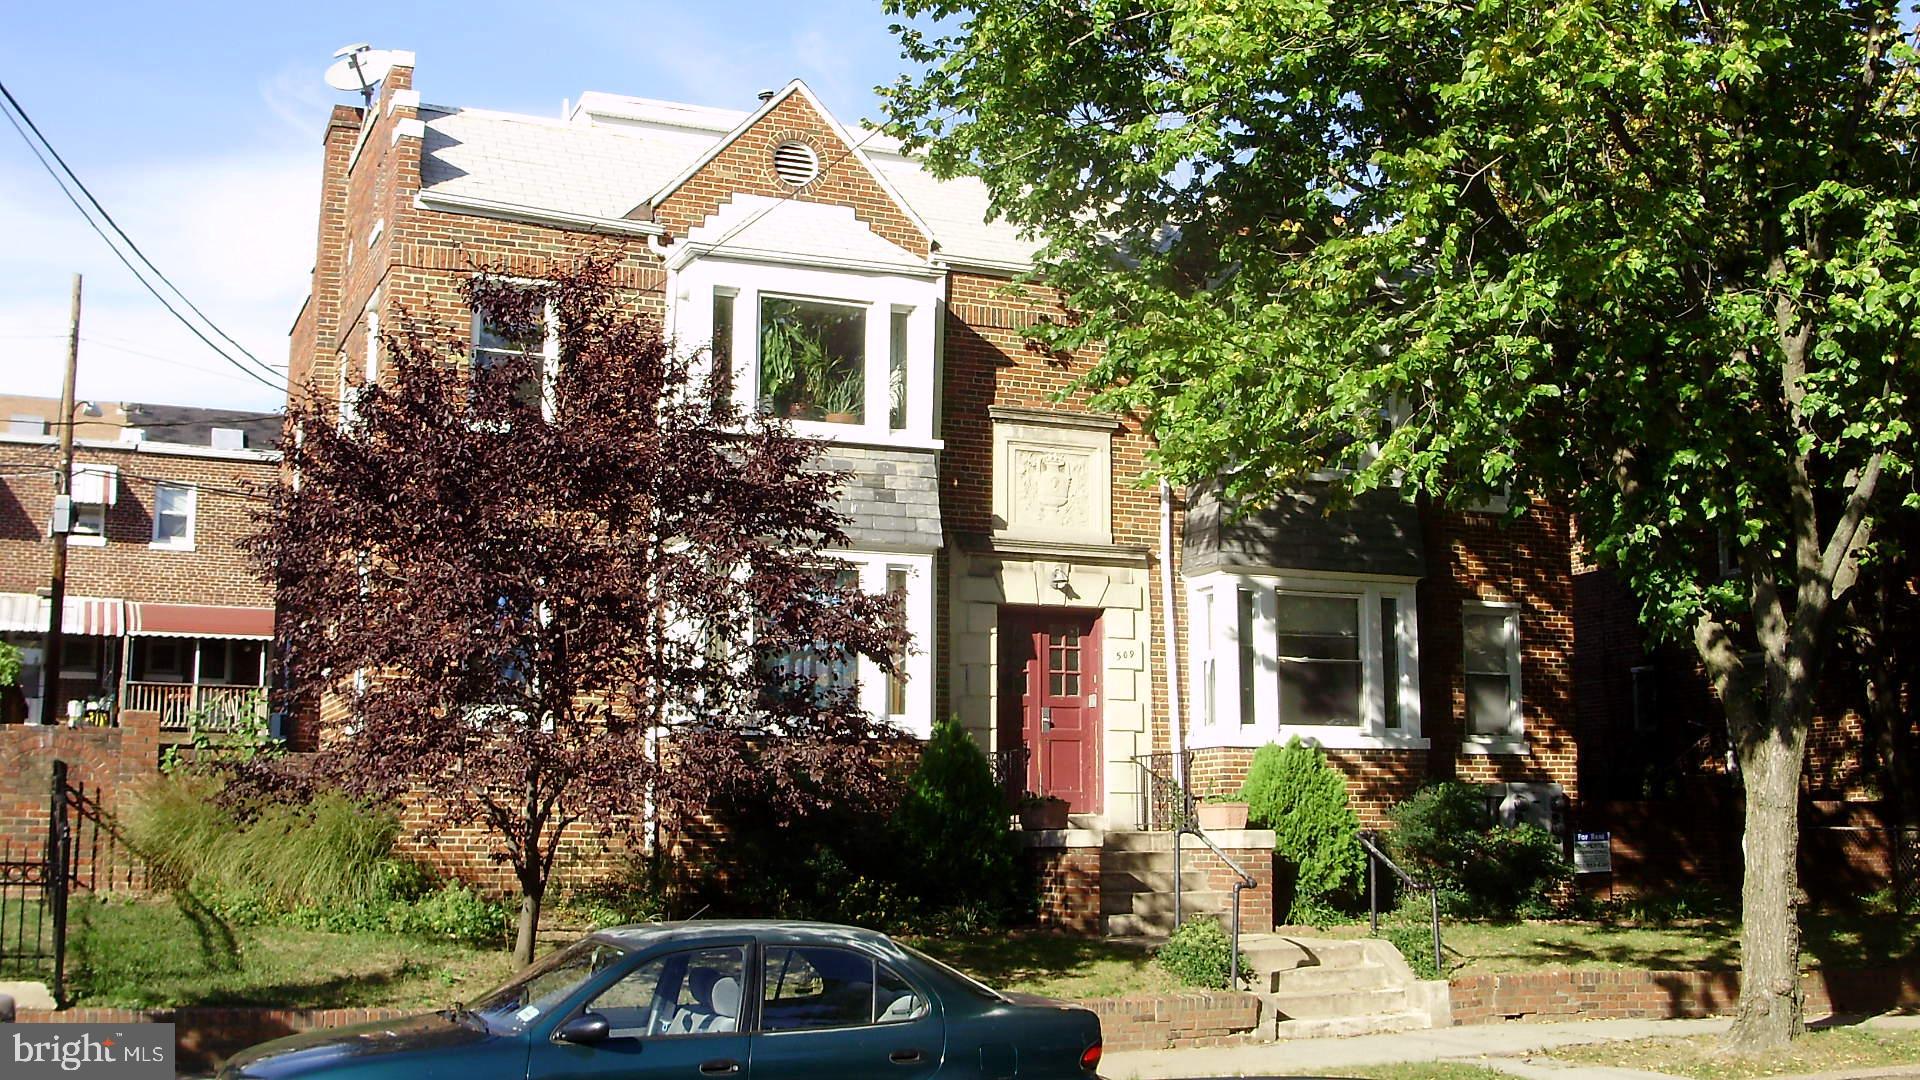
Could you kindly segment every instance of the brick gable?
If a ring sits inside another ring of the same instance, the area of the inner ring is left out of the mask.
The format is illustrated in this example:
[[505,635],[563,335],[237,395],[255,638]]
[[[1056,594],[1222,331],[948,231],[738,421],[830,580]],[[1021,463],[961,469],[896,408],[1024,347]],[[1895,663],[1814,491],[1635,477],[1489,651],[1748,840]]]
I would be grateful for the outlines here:
[[[921,259],[931,254],[930,238],[902,208],[865,163],[804,95],[796,90],[784,98],[675,189],[654,210],[654,218],[677,238],[715,213],[737,193],[850,207],[876,234]],[[813,182],[797,190],[777,179],[773,166],[773,149],[790,140],[810,145],[819,162],[820,172]]]

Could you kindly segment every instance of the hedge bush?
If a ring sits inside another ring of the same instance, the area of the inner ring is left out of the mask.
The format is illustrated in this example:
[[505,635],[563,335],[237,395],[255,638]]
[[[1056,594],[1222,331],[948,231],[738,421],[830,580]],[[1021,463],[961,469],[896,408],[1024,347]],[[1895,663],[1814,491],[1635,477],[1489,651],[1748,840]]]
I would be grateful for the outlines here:
[[1249,826],[1276,832],[1275,851],[1294,872],[1293,906],[1316,913],[1352,901],[1364,876],[1364,854],[1358,839],[1359,823],[1350,805],[1344,776],[1328,763],[1320,748],[1293,738],[1284,746],[1269,744],[1256,751],[1240,794],[1248,804]]
[[[1211,989],[1230,989],[1232,945],[1229,935],[1216,919],[1202,917],[1184,921],[1155,953],[1155,961],[1185,986]],[[1238,964],[1243,976],[1249,969],[1243,955]]]
[[908,783],[893,823],[903,854],[917,866],[917,892],[922,910],[970,906],[997,922],[1023,906],[1019,901],[1019,838],[1009,827],[1009,812],[988,758],[955,717],[939,720]]
[[1443,781],[1428,786],[1390,812],[1395,826],[1390,841],[1396,859],[1413,874],[1438,886],[1443,910],[1452,915],[1505,917],[1545,913],[1549,896],[1555,887],[1572,878],[1573,869],[1552,834],[1532,824],[1505,826],[1494,823],[1481,788],[1455,781]]

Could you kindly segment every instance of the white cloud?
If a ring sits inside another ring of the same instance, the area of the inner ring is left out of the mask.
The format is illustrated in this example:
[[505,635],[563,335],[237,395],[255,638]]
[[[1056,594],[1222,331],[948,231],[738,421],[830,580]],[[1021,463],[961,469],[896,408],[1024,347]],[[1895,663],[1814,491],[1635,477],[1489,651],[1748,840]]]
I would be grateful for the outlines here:
[[[72,272],[85,274],[79,389],[81,398],[150,401],[243,409],[277,408],[281,396],[236,371],[175,321],[133,278],[38,169],[15,158],[0,170],[0,235],[9,236],[0,258],[0,392],[58,394]],[[180,159],[141,161],[86,177],[95,194],[142,249],[208,315],[263,362],[285,364],[288,330],[307,289],[316,231],[319,158],[316,139],[310,149],[238,151]]]

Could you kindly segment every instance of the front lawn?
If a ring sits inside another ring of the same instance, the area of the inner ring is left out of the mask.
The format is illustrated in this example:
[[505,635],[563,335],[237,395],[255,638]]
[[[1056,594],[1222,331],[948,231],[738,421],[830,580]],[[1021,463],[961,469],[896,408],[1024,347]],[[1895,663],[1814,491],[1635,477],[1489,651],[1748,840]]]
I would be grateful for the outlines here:
[[1756,1055],[1732,1055],[1721,1052],[1717,1036],[1639,1040],[1558,1048],[1547,1053],[1554,1061],[1646,1070],[1708,1080],[1746,1080],[1752,1078],[1863,1069],[1920,1062],[1920,1032],[1847,1026],[1813,1031],[1782,1052]]
[[1179,989],[1173,977],[1152,962],[1150,952],[1144,947],[1093,938],[1034,931],[997,931],[970,935],[935,938],[905,937],[901,940],[971,975],[995,989],[1066,999],[1080,999]]
[[1509,1075],[1487,1067],[1451,1061],[1435,1061],[1352,1067],[1334,1067],[1324,1074],[1329,1077],[1359,1080],[1510,1080]]
[[[514,971],[508,952],[422,938],[370,933],[340,934],[272,926],[236,927],[201,911],[186,912],[172,901],[86,900],[75,902],[68,964],[70,993],[77,1006],[146,1008],[197,1005],[267,1005],[292,1008],[371,1007],[430,1009],[471,998],[507,978]],[[1065,998],[1087,998],[1175,988],[1142,948],[1065,935],[1015,931],[930,939],[903,939],[998,989]]]
[[68,958],[69,992],[77,1006],[142,1008],[197,1005],[268,1005],[280,1007],[389,1007],[425,1010],[473,997],[504,980],[513,969],[509,953],[425,939],[376,934],[333,934],[274,926],[234,927],[202,911],[190,913],[167,901],[82,900],[74,902]]
[[[1502,973],[1556,969],[1732,970],[1738,968],[1738,921],[1733,919],[1705,918],[1648,924],[1609,920],[1583,921],[1441,922],[1450,974]],[[1845,968],[1887,966],[1920,956],[1920,920],[1873,913],[1810,913],[1802,916],[1803,966]],[[1363,937],[1368,930],[1364,923],[1323,930],[1297,929],[1304,936]]]

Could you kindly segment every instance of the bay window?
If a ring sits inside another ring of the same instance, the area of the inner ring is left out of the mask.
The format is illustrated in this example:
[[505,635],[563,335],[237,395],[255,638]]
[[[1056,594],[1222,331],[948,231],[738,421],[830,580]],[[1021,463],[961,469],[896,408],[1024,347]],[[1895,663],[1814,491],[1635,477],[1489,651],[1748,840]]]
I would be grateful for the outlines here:
[[1228,571],[1208,575],[1190,584],[1196,656],[1201,657],[1200,715],[1214,720],[1196,726],[1195,746],[1255,746],[1296,736],[1330,747],[1418,747],[1426,745],[1420,734],[1417,631],[1412,580],[1261,574]]
[[937,276],[920,277],[906,272],[844,270],[707,256],[692,259],[675,272],[669,330],[677,340],[708,346],[715,392],[729,394],[741,409],[786,418],[800,433],[855,443],[935,448],[936,357],[942,282]]
[[866,593],[898,596],[903,607],[909,642],[903,655],[895,658],[902,675],[885,674],[877,663],[860,656],[842,656],[834,647],[803,648],[759,655],[761,669],[790,688],[812,685],[822,694],[850,689],[863,712],[886,719],[905,732],[925,739],[932,733],[933,661],[927,645],[933,640],[932,555],[834,551],[830,581],[837,586],[856,586]]

